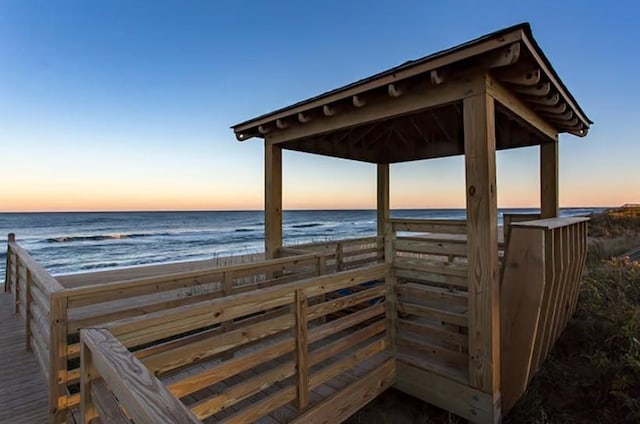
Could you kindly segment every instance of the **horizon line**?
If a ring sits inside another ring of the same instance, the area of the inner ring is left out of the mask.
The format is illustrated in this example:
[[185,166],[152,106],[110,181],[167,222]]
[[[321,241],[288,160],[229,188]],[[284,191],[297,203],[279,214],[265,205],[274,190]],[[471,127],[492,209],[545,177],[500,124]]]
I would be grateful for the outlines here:
[[[26,214],[49,213],[169,213],[192,212],[264,212],[264,209],[128,209],[121,210],[32,210],[0,211],[0,214]],[[314,211],[375,211],[378,209],[372,208],[292,208],[290,209],[283,209],[283,212]],[[466,210],[466,207],[417,207],[413,208],[390,208],[391,211],[412,210]],[[559,209],[602,209],[622,207],[622,205],[618,206],[608,205],[610,206],[560,206]],[[516,207],[500,206],[496,209],[540,209],[540,206],[531,206],[527,207],[521,206]]]

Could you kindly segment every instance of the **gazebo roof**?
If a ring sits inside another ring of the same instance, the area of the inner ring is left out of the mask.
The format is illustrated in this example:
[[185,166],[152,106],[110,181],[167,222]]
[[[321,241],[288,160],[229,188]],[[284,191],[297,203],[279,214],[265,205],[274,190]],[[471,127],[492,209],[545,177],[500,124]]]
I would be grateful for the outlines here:
[[[461,99],[484,89],[496,99],[496,142],[498,150],[540,144],[556,139],[556,133],[566,132],[579,136],[586,135],[591,122],[563,83],[534,39],[529,24],[524,23],[492,33],[449,49],[401,65],[358,81],[238,124],[232,127],[239,142],[258,136],[288,149],[377,163],[390,163],[460,154],[464,153]],[[483,88],[477,86],[478,74],[483,76]]]

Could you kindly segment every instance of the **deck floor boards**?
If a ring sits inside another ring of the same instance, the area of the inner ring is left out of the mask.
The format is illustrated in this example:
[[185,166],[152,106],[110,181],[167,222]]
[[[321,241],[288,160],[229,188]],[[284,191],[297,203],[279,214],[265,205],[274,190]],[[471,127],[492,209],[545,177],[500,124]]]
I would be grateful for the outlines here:
[[13,296],[3,292],[0,296],[0,346],[0,423],[25,424],[46,423],[47,419],[48,402],[45,379],[33,354],[25,350],[24,320],[18,315],[14,314]]

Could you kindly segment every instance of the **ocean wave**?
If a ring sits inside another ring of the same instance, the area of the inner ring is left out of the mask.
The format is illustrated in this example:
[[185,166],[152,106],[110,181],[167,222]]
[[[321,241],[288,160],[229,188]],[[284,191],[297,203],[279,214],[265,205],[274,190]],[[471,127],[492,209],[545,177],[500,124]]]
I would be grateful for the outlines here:
[[127,234],[106,234],[92,235],[70,236],[64,236],[45,239],[47,242],[52,243],[80,242],[83,241],[98,241],[111,240],[126,239],[146,237],[157,236],[168,236],[172,234],[166,233],[131,233]]
[[251,232],[258,231],[255,229],[243,228],[239,228],[234,230],[236,231],[234,232]]
[[316,227],[324,225],[323,223],[306,223],[302,224],[297,224],[290,226],[293,228],[309,228]]

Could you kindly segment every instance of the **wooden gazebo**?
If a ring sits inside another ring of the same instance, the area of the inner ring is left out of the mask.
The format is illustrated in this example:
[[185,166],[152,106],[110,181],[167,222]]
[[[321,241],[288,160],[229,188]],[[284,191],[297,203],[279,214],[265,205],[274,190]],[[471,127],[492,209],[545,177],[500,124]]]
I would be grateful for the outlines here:
[[[265,249],[267,257],[275,257],[282,245],[282,149],[287,149],[377,164],[377,232],[385,247],[385,261],[394,264],[395,275],[388,279],[394,311],[390,322],[400,334],[400,323],[417,333],[437,332],[417,319],[410,323],[406,316],[445,321],[438,316],[453,309],[437,308],[432,302],[416,313],[394,297],[407,293],[432,300],[437,296],[446,297],[450,281],[430,277],[433,269],[416,263],[416,253],[433,253],[423,249],[414,253],[411,266],[402,268],[395,230],[433,232],[451,223],[401,222],[391,219],[389,209],[389,164],[456,155],[465,155],[467,220],[464,224],[466,258],[446,263],[441,267],[463,265],[467,282],[465,303],[455,311],[465,316],[469,327],[460,326],[454,331],[465,336],[457,351],[468,353],[468,367],[459,375],[451,371],[449,357],[437,364],[428,358],[440,356],[442,346],[411,346],[408,355],[397,353],[397,388],[476,421],[497,421],[520,395],[573,311],[583,261],[586,227],[581,219],[558,219],[558,133],[586,136],[591,123],[561,80],[534,39],[529,24],[520,24],[417,60],[412,61],[345,86],[232,126],[239,142],[257,137],[265,140]],[[506,259],[502,260],[498,237],[496,186],[496,150],[540,145],[540,217],[508,217],[509,222],[528,220],[508,227]],[[400,283],[419,284],[423,292],[410,291]]]

